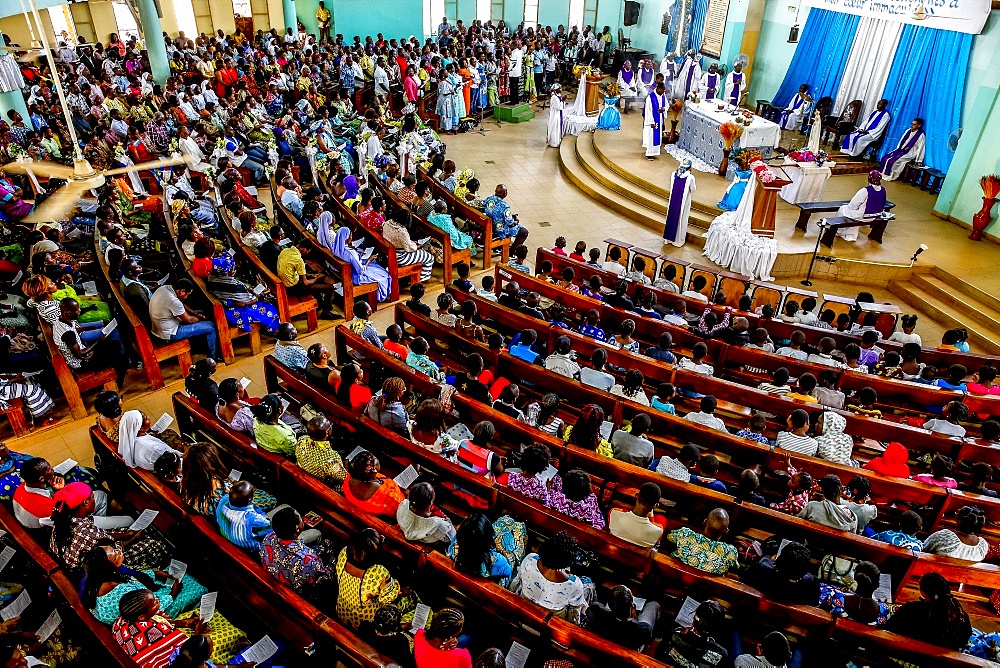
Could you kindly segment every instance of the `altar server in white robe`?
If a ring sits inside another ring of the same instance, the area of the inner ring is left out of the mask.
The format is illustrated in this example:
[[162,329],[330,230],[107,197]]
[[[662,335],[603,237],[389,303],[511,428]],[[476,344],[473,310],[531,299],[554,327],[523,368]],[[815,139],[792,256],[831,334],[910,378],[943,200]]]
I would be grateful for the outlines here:
[[675,82],[680,69],[680,65],[677,61],[677,54],[672,52],[666,55],[661,62],[659,70],[664,77],[665,93],[671,97],[676,97],[675,90]]
[[734,69],[726,76],[725,91],[725,98],[727,103],[733,106],[739,106],[748,87],[748,78],[746,74],[743,70],[742,63],[738,62],[734,64]]
[[703,93],[703,100],[710,101],[722,96],[722,78],[718,71],[718,63],[711,63],[709,70],[702,75],[699,90]]
[[[881,185],[882,175],[878,170],[872,170],[869,174],[868,185],[857,192],[848,204],[841,206],[838,210],[838,215],[856,220],[873,220],[881,216],[884,212],[886,200],[886,189]],[[838,229],[837,235],[848,241],[855,241],[858,236],[858,227]]]
[[548,120],[547,125],[547,145],[553,147],[558,147],[561,143],[561,139],[563,135],[563,118],[564,102],[561,93],[561,88],[560,84],[556,83],[551,86],[551,91]]
[[691,195],[696,189],[696,180],[691,168],[691,159],[684,159],[680,164],[677,170],[672,174],[670,186],[670,194],[664,232],[664,244],[671,244],[677,246],[683,246],[685,242],[691,206]]
[[681,98],[685,98],[693,91],[697,91],[700,85],[702,76],[702,69],[698,57],[694,50],[689,50],[685,55],[680,68],[676,86],[677,90],[676,97]]
[[912,121],[911,126],[901,138],[895,150],[883,157],[880,166],[880,170],[884,178],[890,181],[898,179],[901,175],[906,165],[911,162],[915,165],[921,165],[924,159],[925,147],[925,136],[922,119],[917,118]]
[[638,72],[638,97],[641,105],[655,86],[655,81],[657,73],[654,62],[650,59],[644,59],[640,65]]
[[868,117],[865,123],[847,135],[842,142],[841,153],[854,157],[862,155],[869,145],[878,140],[883,136],[891,120],[891,116],[887,109],[889,101],[884,98],[877,103],[876,109]]
[[801,124],[803,115],[809,108],[813,100],[809,93],[809,84],[802,84],[787,106],[780,113],[778,123],[782,130],[797,129]]
[[638,90],[639,82],[637,74],[632,68],[631,61],[626,60],[621,71],[619,72],[618,77],[619,94],[622,101],[625,115],[629,113],[630,106],[639,96]]
[[646,97],[643,114],[643,126],[642,145],[646,150],[645,155],[648,160],[653,160],[661,154],[662,134],[667,102],[667,98],[664,92],[664,86],[663,82],[657,82],[653,93]]

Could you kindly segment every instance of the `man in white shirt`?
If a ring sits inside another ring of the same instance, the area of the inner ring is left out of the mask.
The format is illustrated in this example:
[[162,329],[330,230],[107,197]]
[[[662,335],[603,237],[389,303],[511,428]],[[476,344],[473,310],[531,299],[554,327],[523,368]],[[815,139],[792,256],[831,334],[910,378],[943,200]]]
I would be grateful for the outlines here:
[[845,365],[833,358],[832,354],[836,348],[836,341],[831,337],[823,337],[818,344],[819,353],[808,354],[806,361],[810,363],[820,364],[832,367],[843,368]]
[[508,57],[509,79],[509,102],[512,106],[518,104],[521,90],[521,80],[523,69],[523,65],[524,55],[520,45],[520,41],[516,39],[515,46]]
[[714,367],[710,364],[706,363],[704,360],[707,355],[707,344],[700,342],[693,346],[692,351],[692,359],[681,357],[678,362],[678,368],[695,372],[703,375],[710,376],[714,376]]
[[789,345],[779,348],[775,354],[794,358],[802,361],[806,361],[809,355],[800,348],[806,341],[805,333],[800,330],[796,330],[791,334]]
[[608,256],[609,260],[602,264],[602,270],[609,272],[614,273],[618,276],[622,276],[627,270],[625,266],[620,263],[621,255],[621,249],[617,247],[614,247],[609,250]]
[[204,315],[189,308],[183,302],[194,292],[194,285],[190,279],[181,278],[173,285],[161,285],[153,294],[149,303],[149,315],[153,335],[168,342],[204,336],[209,356],[218,359],[216,325]]
[[572,378],[579,379],[581,375],[581,366],[574,361],[571,349],[571,340],[567,336],[562,336],[557,339],[555,346],[555,351],[546,358],[544,364],[545,368],[568,378]]
[[611,374],[604,370],[607,359],[607,352],[602,348],[598,348],[594,352],[591,358],[592,367],[580,367],[580,379],[581,383],[600,389],[606,392],[610,392],[616,381],[615,377]]
[[713,395],[705,395],[700,402],[700,412],[689,412],[685,417],[686,420],[710,427],[719,431],[728,433],[725,423],[720,419],[714,415],[717,405],[717,401]]
[[383,100],[388,98],[390,91],[390,84],[388,75],[386,69],[386,63],[385,58],[380,56],[376,62],[376,66],[374,70],[374,83],[376,96]]
[[635,505],[632,511],[613,509],[609,515],[609,529],[612,535],[637,545],[648,548],[656,546],[662,537],[663,527],[652,521],[652,511],[660,501],[661,492],[659,486],[652,482],[647,482],[640,488],[635,497]]
[[696,299],[704,303],[708,303],[708,297],[701,292],[707,285],[707,280],[704,275],[698,275],[693,280],[688,290],[681,293],[682,296]]

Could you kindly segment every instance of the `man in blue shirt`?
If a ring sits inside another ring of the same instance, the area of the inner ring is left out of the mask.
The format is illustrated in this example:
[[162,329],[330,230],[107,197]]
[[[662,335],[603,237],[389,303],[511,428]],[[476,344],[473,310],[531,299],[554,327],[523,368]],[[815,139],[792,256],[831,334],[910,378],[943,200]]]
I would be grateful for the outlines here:
[[541,356],[531,348],[536,343],[538,336],[536,331],[532,329],[527,329],[521,332],[520,337],[517,343],[510,346],[509,351],[511,355],[533,364],[539,360]]

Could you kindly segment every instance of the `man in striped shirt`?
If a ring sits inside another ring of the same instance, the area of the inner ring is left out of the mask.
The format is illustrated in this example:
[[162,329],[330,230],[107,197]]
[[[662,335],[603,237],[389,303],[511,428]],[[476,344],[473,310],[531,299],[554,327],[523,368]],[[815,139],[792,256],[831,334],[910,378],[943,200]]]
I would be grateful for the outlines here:
[[778,433],[775,445],[775,449],[781,449],[809,456],[815,456],[818,449],[817,440],[807,435],[810,425],[809,415],[805,410],[797,409],[787,418],[787,424],[789,431],[783,431]]

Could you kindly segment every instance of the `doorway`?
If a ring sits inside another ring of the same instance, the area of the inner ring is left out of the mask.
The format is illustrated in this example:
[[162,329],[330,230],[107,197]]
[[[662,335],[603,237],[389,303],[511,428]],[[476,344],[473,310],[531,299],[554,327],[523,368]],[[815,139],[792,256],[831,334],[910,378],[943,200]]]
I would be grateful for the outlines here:
[[235,27],[245,38],[252,38],[254,33],[254,24],[251,4],[250,0],[233,0]]

